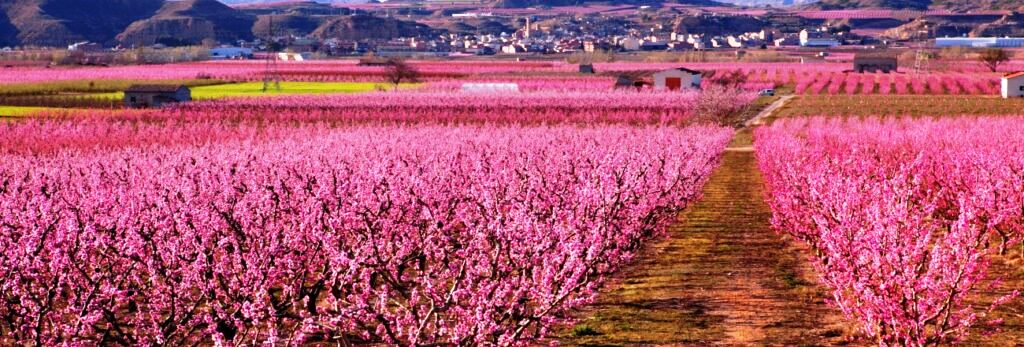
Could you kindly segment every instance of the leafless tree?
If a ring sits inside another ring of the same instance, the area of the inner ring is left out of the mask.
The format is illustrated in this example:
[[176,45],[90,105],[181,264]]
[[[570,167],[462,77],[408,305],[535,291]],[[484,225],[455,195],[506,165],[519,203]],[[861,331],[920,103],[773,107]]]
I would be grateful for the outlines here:
[[994,48],[996,49],[987,49],[979,54],[978,60],[987,67],[993,72],[996,72],[999,66],[1000,65],[1010,60],[1008,52],[1002,49]]
[[400,59],[389,59],[386,64],[385,75],[386,80],[393,85],[396,91],[401,82],[413,83],[418,82],[419,76],[419,72],[411,65]]

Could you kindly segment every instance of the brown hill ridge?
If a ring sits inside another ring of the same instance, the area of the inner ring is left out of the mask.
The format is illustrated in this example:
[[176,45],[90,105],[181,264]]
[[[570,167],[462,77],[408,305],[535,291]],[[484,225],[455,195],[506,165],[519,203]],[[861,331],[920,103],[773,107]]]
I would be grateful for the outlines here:
[[211,39],[223,42],[229,42],[242,39],[252,39],[252,28],[256,18],[215,0],[184,0],[186,1],[166,2],[152,17],[134,22],[123,32],[116,37],[118,41],[126,44],[141,45],[149,45],[162,40],[168,40],[191,44],[199,43],[206,39]]
[[313,36],[321,38],[336,38],[345,40],[368,39],[387,39],[405,36],[411,36],[430,33],[431,29],[425,25],[413,22],[402,21],[389,18],[383,18],[364,15],[354,15],[333,18],[322,25],[312,32]]
[[888,9],[913,9],[917,10],[934,9],[946,9],[958,12],[972,12],[994,10],[1024,11],[1024,2],[1017,0],[821,0],[812,4],[807,5],[808,8],[829,10],[883,8]]
[[[16,42],[7,42],[7,44],[18,44],[48,46],[60,46],[83,40],[105,43],[110,43],[117,34],[134,21],[149,17],[163,4],[163,0],[92,0],[88,1],[74,0],[0,0],[0,43],[14,38]],[[101,10],[103,15],[96,15]]]

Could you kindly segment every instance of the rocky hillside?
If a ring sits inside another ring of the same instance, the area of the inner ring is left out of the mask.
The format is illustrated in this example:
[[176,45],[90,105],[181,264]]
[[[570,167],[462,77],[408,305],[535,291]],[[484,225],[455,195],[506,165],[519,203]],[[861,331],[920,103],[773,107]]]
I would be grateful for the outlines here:
[[933,0],[822,0],[809,6],[809,8],[828,10],[855,9],[864,8],[879,8],[902,9],[916,9],[920,10],[927,9],[931,4]]
[[[60,46],[83,40],[87,40],[104,43],[109,43],[132,22],[151,16],[162,6],[164,0],[92,0],[88,1],[74,0],[0,0],[0,43],[9,40],[13,37],[15,41],[7,44],[18,44],[52,46]],[[101,9],[102,15],[96,12]]]
[[256,18],[250,15],[230,7],[216,0],[183,0],[185,1],[167,2],[152,17],[134,22],[123,32],[116,37],[118,41],[126,44],[147,45],[163,41],[171,41],[178,44],[192,44],[199,43],[206,39],[212,39],[222,42],[253,38],[252,29]]
[[673,31],[684,34],[691,33],[704,33],[712,35],[717,35],[740,31],[741,32],[757,32],[769,25],[765,22],[754,17],[744,16],[689,16],[687,17],[679,17],[672,23]]
[[86,40],[104,44],[149,45],[160,43],[171,45],[197,44],[210,40],[224,43],[274,34],[315,35],[319,37],[335,37],[344,39],[389,38],[429,33],[433,29],[415,22],[361,15],[352,15],[349,10],[309,1],[276,6],[272,9],[251,8],[243,9],[231,7],[217,0],[184,0],[178,1],[150,0],[0,0],[0,47],[20,45],[45,46],[62,46]]
[[994,36],[1003,37],[1019,37],[1024,36],[1024,15],[1020,14],[1014,14],[1005,16],[994,22],[980,25],[973,29],[969,34],[970,36],[981,37],[990,37]]
[[246,12],[256,15],[257,19],[252,30],[257,37],[264,37],[273,35],[283,35],[287,34],[299,36],[308,35],[332,18],[343,15],[348,15],[352,12],[348,9],[333,7],[328,5],[310,2],[298,2],[290,5],[276,6],[272,9],[261,9],[247,8]]
[[402,21],[389,18],[383,18],[364,15],[354,15],[333,18],[314,30],[312,35],[321,38],[337,38],[347,40],[370,38],[375,39],[387,39],[405,36],[424,35],[429,33],[431,29],[425,25],[413,22]]
[[495,6],[502,7],[516,8],[523,7],[546,6],[572,6],[585,5],[589,3],[593,3],[606,4],[610,3],[615,4],[637,4],[680,3],[696,5],[718,6],[724,3],[711,0],[671,0],[667,1],[649,0],[617,0],[613,1],[603,0],[494,0]]
[[906,24],[886,31],[883,36],[896,39],[926,39],[934,37],[985,36],[1014,36],[1024,33],[1024,19],[1019,15],[1004,16],[1000,15],[938,15],[921,17]]
[[8,46],[17,45],[19,41],[17,37],[18,31],[16,27],[12,24],[10,20],[3,11],[0,11],[0,46]]
[[1024,11],[1024,1],[1018,0],[935,0],[933,5],[937,7],[947,8],[952,10],[961,11],[992,10],[1005,10]]
[[809,8],[830,10],[843,9],[878,8],[903,9],[947,9],[959,12],[981,11],[988,10],[1024,10],[1024,3],[1020,0],[821,0],[808,6]]

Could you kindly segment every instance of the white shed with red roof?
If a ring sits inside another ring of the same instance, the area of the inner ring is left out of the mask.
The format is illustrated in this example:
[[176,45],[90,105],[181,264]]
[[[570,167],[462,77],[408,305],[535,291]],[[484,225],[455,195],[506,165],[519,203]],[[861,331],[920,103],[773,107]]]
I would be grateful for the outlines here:
[[1024,72],[1017,72],[1004,76],[1002,79],[1002,98],[1015,98],[1024,97]]

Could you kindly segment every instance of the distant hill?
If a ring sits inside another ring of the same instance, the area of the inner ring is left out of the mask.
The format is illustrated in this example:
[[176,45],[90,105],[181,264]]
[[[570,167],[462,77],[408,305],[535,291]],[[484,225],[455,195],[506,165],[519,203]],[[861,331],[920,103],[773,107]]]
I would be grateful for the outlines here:
[[989,10],[1024,10],[1024,3],[1020,0],[821,0],[808,6],[812,8],[828,10],[851,9],[880,8],[897,9],[915,9],[920,10],[932,8],[933,9],[947,9],[962,12]]
[[[273,4],[285,2],[289,2],[289,0],[219,0],[223,3],[229,5],[239,5],[262,4]],[[332,3],[335,1],[327,0],[305,0],[320,3]]]
[[8,41],[12,35],[19,44],[50,46],[62,46],[78,41],[87,40],[103,43],[108,43],[114,40],[115,36],[133,22],[151,16],[163,5],[163,0],[92,0],[88,1],[74,0],[0,0],[0,42]]
[[697,5],[716,6],[723,5],[723,3],[711,0],[672,0],[668,1],[646,0],[548,0],[495,0],[494,5],[501,7],[508,7],[512,8],[542,6],[576,6],[590,4],[607,4],[607,3],[636,5],[666,3],[677,3]]
[[18,33],[18,30],[11,22],[4,11],[0,11],[0,46],[10,46],[17,45],[19,41],[17,37]]
[[383,18],[364,15],[354,15],[333,18],[322,25],[312,32],[313,36],[321,38],[334,38],[350,40],[370,38],[375,39],[389,39],[398,37],[428,34],[432,30],[425,25],[413,22],[402,21],[389,18]]
[[986,10],[1005,10],[1024,11],[1024,1],[1018,0],[934,0],[934,6],[941,7],[959,11]]
[[816,0],[718,0],[718,1],[739,6],[751,6],[753,7],[762,6],[783,7],[804,5],[818,1]]
[[134,22],[123,32],[117,36],[117,40],[126,44],[149,45],[164,40],[175,40],[182,44],[194,44],[199,43],[206,39],[212,39],[223,42],[253,38],[252,30],[256,17],[230,7],[216,0],[185,0],[183,1],[167,2],[151,17]]
[[908,9],[914,9],[921,10],[928,9],[933,0],[822,0],[808,6],[811,8],[826,10],[860,9],[869,8]]
[[925,16],[895,28],[885,31],[883,36],[896,39],[911,39],[917,37],[923,32],[931,33],[937,37],[958,37],[963,36],[974,37],[997,36],[1013,36],[1018,37],[1024,35],[1024,15],[1017,14],[1005,15],[989,15],[959,16],[955,15],[941,15]]
[[[296,3],[284,6],[275,6],[271,9],[258,8],[246,8],[247,12],[254,14],[258,17],[251,31],[258,37],[265,37],[272,34],[277,35],[294,35],[299,36],[308,35],[332,18],[342,15],[348,15],[352,12],[345,8],[334,7],[323,4],[308,2],[296,2]],[[272,24],[274,30],[270,30]]]

